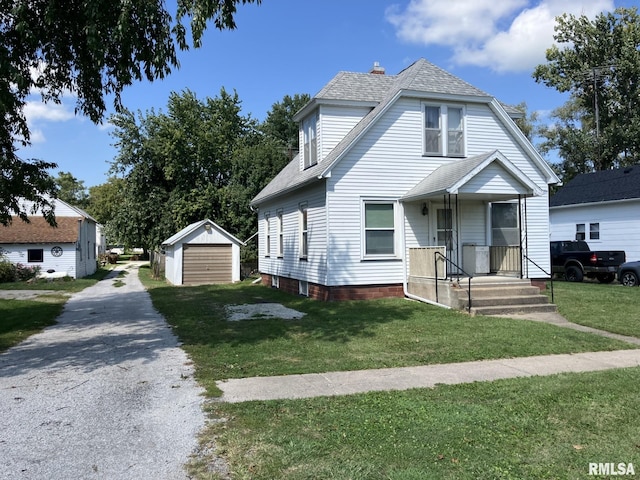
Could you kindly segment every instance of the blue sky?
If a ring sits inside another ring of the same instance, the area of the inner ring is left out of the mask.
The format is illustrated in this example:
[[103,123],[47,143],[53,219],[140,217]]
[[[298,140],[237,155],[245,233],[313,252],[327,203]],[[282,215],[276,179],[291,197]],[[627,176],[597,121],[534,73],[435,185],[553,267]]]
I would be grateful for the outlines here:
[[[302,93],[315,94],[339,71],[368,72],[376,61],[390,74],[395,74],[422,57],[509,104],[526,102],[530,111],[539,111],[543,117],[567,99],[554,90],[535,83],[531,76],[534,66],[545,62],[544,51],[552,44],[554,17],[564,12],[593,17],[599,12],[637,5],[637,0],[366,0],[263,0],[262,4],[239,6],[236,18],[237,30],[222,32],[211,28],[206,34],[201,48],[180,53],[181,68],[162,81],[139,83],[127,88],[123,95],[123,104],[132,111],[165,110],[170,92],[190,89],[200,98],[217,96],[222,87],[238,93],[245,113],[262,121],[273,104],[287,95]],[[61,105],[43,105],[34,94],[25,110],[32,132],[32,146],[19,152],[22,158],[35,158],[57,163],[54,175],[61,171],[70,172],[88,187],[106,182],[109,165],[116,153],[108,124],[96,126],[86,118],[74,115],[74,98],[69,94]]]

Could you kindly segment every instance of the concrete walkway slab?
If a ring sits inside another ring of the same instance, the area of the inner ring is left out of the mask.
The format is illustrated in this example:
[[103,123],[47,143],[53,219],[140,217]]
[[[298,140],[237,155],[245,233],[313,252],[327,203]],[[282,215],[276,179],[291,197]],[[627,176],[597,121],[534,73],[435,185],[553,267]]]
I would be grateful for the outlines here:
[[217,382],[217,386],[224,392],[220,401],[234,403],[256,400],[297,399],[324,396],[344,395],[374,391],[405,390],[415,388],[430,388],[440,384],[456,384],[563,373],[595,371],[640,366],[640,349],[629,350],[550,355],[421,366],[312,374],[231,379]]

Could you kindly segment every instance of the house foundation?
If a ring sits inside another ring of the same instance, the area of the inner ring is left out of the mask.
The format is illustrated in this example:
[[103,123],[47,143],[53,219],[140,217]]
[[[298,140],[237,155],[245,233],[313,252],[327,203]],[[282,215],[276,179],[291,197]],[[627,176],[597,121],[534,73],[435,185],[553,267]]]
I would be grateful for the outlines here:
[[[403,284],[398,284],[343,286],[328,286],[307,282],[308,298],[324,301],[367,300],[383,298],[404,297]],[[295,295],[299,295],[301,290],[300,285],[301,281],[296,279],[268,274],[261,274],[263,285],[278,288],[288,293]]]

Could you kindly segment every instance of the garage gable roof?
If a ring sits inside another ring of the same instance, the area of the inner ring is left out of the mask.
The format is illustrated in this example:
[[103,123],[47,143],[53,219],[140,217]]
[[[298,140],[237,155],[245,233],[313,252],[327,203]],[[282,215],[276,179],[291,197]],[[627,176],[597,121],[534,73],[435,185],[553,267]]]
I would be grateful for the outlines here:
[[163,246],[173,246],[195,231],[201,228],[206,228],[206,224],[219,233],[226,237],[232,242],[240,246],[244,246],[246,244],[209,219],[205,219],[191,224],[187,226],[163,242],[162,243]]

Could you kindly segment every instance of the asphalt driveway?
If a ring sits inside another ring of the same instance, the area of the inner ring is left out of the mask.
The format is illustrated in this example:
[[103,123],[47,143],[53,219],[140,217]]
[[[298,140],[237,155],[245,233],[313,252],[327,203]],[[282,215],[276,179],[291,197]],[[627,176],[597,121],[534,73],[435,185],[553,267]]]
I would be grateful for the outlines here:
[[57,324],[0,355],[0,479],[188,479],[182,466],[197,446],[196,435],[204,427],[205,417],[202,411],[203,391],[194,380],[191,364],[164,319],[154,310],[150,298],[138,279],[136,264],[129,264],[126,275],[116,280],[114,275],[70,297]]

